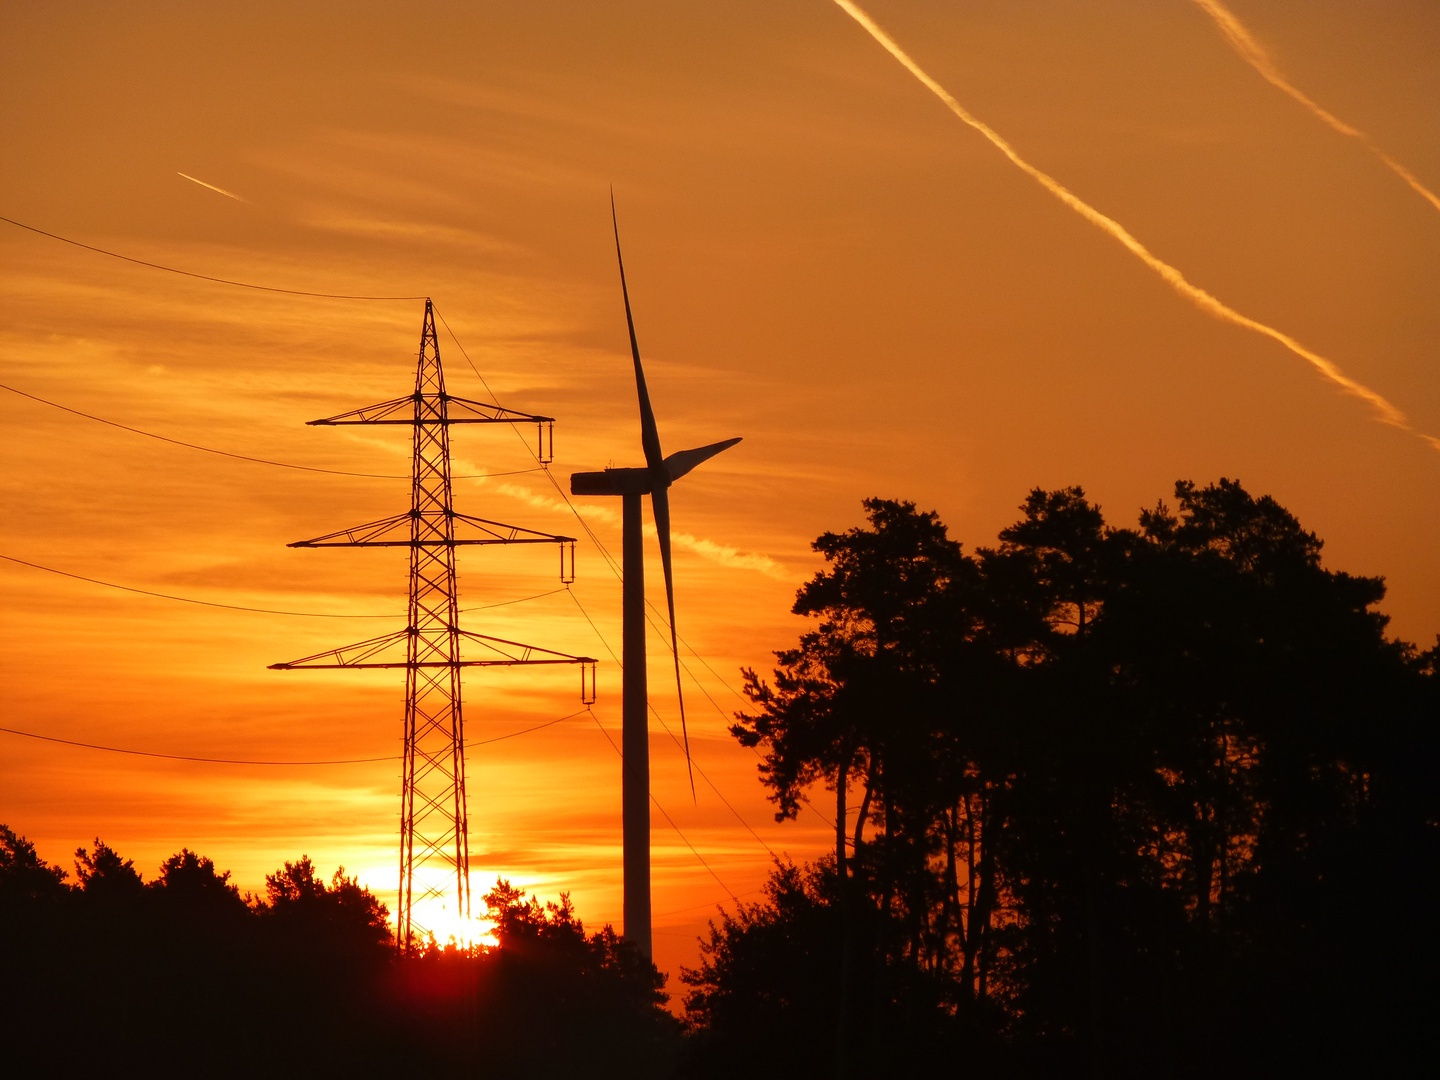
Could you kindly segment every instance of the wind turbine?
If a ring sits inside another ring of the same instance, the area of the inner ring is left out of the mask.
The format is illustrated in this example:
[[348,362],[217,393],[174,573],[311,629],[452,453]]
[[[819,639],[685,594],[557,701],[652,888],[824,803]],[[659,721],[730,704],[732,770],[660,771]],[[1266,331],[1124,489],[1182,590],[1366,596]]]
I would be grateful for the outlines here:
[[[658,537],[666,592],[677,688],[688,771],[690,763],[676,631],[668,490],[673,483],[710,458],[742,440],[737,437],[664,457],[642,366],[624,271],[612,192],[612,219],[640,411],[641,442],[647,464],[642,468],[615,468],[571,474],[571,492],[576,495],[617,495],[622,497],[623,541],[622,725],[623,907],[624,934],[649,960],[652,952],[650,881],[650,810],[643,540],[641,497],[649,494]],[[693,771],[689,772],[693,797]]]

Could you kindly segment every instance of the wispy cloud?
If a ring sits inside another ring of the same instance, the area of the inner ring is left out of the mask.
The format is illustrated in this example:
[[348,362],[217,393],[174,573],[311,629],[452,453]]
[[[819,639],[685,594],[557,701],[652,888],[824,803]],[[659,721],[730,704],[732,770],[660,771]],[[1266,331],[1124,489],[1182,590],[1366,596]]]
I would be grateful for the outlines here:
[[[534,491],[528,487],[511,482],[503,482],[495,485],[494,490],[536,508],[567,515],[571,513],[570,506],[560,500]],[[603,504],[587,503],[576,507],[576,512],[586,519],[602,521],[610,525],[619,526],[622,522],[622,515],[617,511]]]
[[[730,546],[719,544],[707,538],[699,538],[687,533],[673,532],[672,541],[677,547],[689,550],[716,563],[736,568],[754,570],[778,580],[786,580],[790,577],[774,559],[761,553],[745,552]],[[646,525],[645,530],[647,535],[655,535],[654,527]]]
[[1318,104],[1287,80],[1280,72],[1264,49],[1237,17],[1218,0],[1195,0],[1196,4],[1212,18],[1233,49],[1265,79],[1304,107],[1317,118],[1340,134],[1358,140],[1436,209],[1440,211],[1440,198],[1424,186],[1410,171],[1377,147],[1366,133],[1341,120]]
[[[676,547],[690,551],[712,562],[732,568],[754,570],[778,580],[788,580],[790,576],[776,560],[762,553],[748,552],[702,537],[680,532],[672,532],[672,542]],[[519,500],[530,506],[568,515],[572,512],[570,506],[560,500],[538,493],[522,485],[511,483],[496,484],[494,490]],[[575,508],[586,519],[603,521],[612,526],[620,526],[623,518],[619,512],[603,504],[586,503]],[[656,535],[653,525],[645,524],[644,530],[646,537]]]
[[312,226],[334,232],[407,243],[436,243],[462,247],[470,251],[483,251],[502,254],[530,254],[527,250],[519,245],[473,230],[444,225],[352,215],[324,213],[311,216],[306,222]]
[[183,172],[177,171],[177,175],[193,183],[234,200],[244,203],[249,202],[244,198],[227,190],[199,179]]
[[1015,165],[1075,212],[1117,240],[1182,296],[1214,317],[1271,338],[1310,364],[1317,372],[1350,395],[1369,403],[1380,422],[1417,435],[1440,452],[1440,439],[1414,431],[1405,414],[1377,392],[1346,375],[1334,362],[1306,347],[1289,334],[1240,313],[1186,279],[1178,269],[1154,255],[1118,222],[1097,210],[1047,174],[1028,162],[996,131],[967,111],[947,90],[920,67],[868,14],[849,0],[833,0],[962,121],[982,135]]

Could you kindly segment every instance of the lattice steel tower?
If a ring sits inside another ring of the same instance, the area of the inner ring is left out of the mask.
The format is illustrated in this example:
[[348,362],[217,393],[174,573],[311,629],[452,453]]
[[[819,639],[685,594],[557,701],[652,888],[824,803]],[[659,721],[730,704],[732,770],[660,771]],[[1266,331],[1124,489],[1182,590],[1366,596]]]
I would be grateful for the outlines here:
[[[413,426],[412,495],[410,512],[288,546],[295,547],[361,546],[410,548],[407,627],[397,632],[272,667],[283,670],[306,668],[405,668],[406,679],[397,942],[402,951],[412,949],[436,930],[432,908],[453,894],[455,916],[470,918],[468,829],[461,680],[461,667],[572,664],[580,665],[582,701],[594,701],[595,660],[464,631],[459,626],[455,549],[458,545],[558,544],[561,579],[568,584],[574,577],[574,539],[459,514],[453,510],[449,439],[451,424],[536,424],[538,458],[544,463],[553,457],[553,418],[527,414],[452,396],[446,393],[431,300],[426,300],[414,394],[309,423],[317,425],[384,424]],[[462,659],[462,644],[481,651],[480,658]]]

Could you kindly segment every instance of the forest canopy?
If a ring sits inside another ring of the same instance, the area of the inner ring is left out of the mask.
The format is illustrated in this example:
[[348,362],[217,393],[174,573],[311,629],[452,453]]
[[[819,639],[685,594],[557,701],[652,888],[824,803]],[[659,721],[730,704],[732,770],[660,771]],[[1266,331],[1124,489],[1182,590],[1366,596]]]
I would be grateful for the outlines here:
[[1382,580],[1324,568],[1321,541],[1275,501],[1225,479],[1204,488],[1185,481],[1131,527],[1111,526],[1079,487],[1032,491],[995,545],[966,553],[936,515],[905,501],[866,500],[867,525],[814,541],[826,564],[799,592],[793,610],[812,624],[767,677],[745,672],[750,710],[737,715],[733,736],[764,754],[759,773],[780,819],[794,817],[807,792],[826,789],[836,825],[833,854],[812,867],[777,866],[766,902],[741,907],[713,926],[698,969],[684,973],[691,1024],[709,1040],[715,1076],[746,1061],[775,1061],[773,1076],[825,1061],[840,1075],[945,1061],[995,1059],[1024,1074],[1088,1062],[1094,1075],[1204,1074],[1216,1068],[1279,1069],[1304,1061],[1375,1063],[1414,1045],[1435,1001],[1424,977],[1436,958],[1437,762],[1437,653],[1386,638]]

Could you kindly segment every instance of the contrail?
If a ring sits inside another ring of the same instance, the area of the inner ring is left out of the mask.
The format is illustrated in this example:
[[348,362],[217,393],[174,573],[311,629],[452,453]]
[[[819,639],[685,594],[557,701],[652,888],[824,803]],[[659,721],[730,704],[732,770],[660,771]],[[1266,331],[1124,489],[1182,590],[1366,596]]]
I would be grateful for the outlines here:
[[1212,316],[1270,337],[1312,365],[1322,375],[1347,393],[1369,403],[1381,422],[1416,435],[1440,452],[1440,439],[1414,431],[1406,416],[1383,396],[1344,374],[1333,362],[1305,347],[1290,335],[1235,311],[1206,291],[1190,283],[1179,270],[1155,256],[1119,223],[1092,207],[1047,174],[1023,159],[998,133],[970,113],[899,46],[871,17],[850,0],[833,0],[961,120],[981,134],[1019,168],[1074,211],[1113,237],[1183,296]]
[[1212,18],[1236,52],[1267,81],[1291,97],[1336,132],[1359,141],[1436,209],[1440,211],[1440,198],[1429,190],[1407,169],[1375,145],[1367,134],[1344,122],[1322,107],[1285,79],[1273,63],[1264,49],[1250,34],[1243,24],[1218,0],[1195,0],[1196,4]]
[[244,203],[249,201],[234,193],[227,190],[211,184],[177,170],[177,175],[198,185],[223,195],[234,200]]

